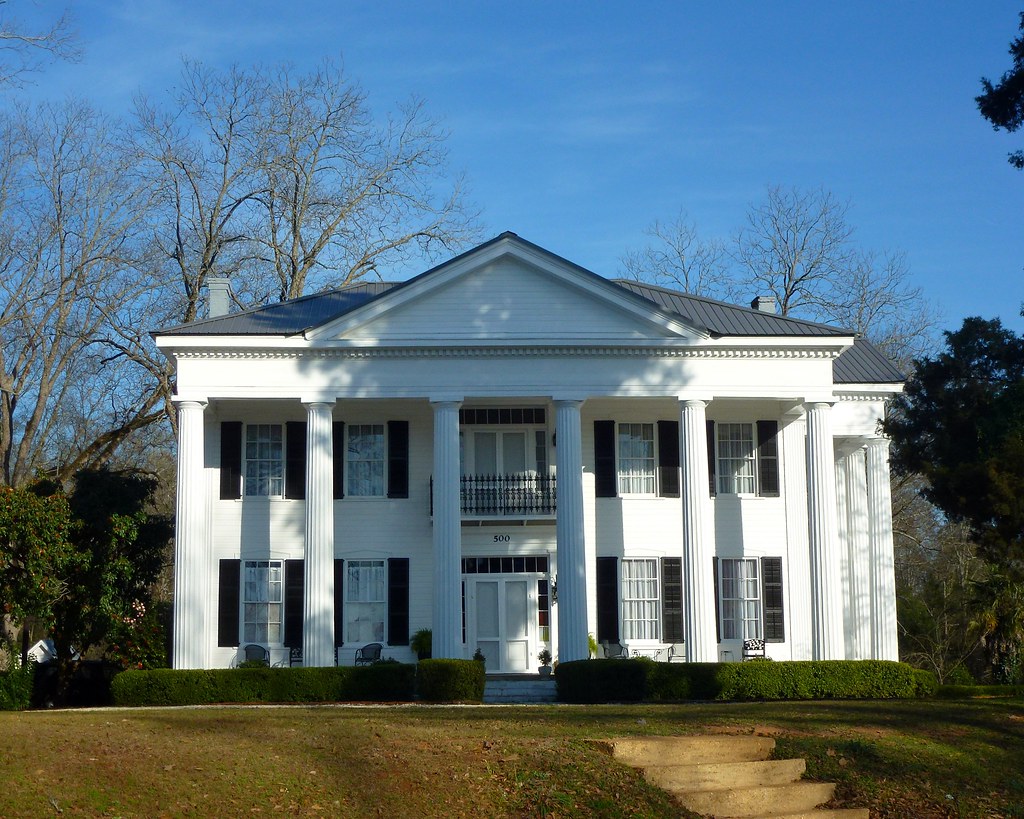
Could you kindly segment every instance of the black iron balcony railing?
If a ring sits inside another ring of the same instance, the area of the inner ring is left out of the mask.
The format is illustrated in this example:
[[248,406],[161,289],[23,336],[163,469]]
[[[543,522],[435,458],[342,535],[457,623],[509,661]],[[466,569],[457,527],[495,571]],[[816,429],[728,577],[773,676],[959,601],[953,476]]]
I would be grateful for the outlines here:
[[[460,478],[460,505],[462,517],[472,518],[489,517],[550,517],[556,514],[556,476],[521,473],[502,475],[465,475]],[[431,516],[433,513],[433,479],[431,479]]]

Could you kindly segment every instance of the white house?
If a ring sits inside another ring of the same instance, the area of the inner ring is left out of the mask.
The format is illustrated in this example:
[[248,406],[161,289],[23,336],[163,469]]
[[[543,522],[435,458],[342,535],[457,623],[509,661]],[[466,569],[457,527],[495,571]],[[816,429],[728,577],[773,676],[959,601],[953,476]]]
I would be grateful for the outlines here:
[[901,390],[902,376],[876,349],[847,330],[778,316],[764,298],[746,309],[630,281],[609,281],[508,232],[402,284],[366,283],[160,331],[155,342],[176,365],[179,446],[173,666],[181,668],[228,667],[249,643],[267,647],[273,662],[288,662],[292,648],[307,666],[349,664],[364,643],[384,643],[384,656],[411,661],[410,633],[431,627],[434,657],[471,657],[479,646],[491,672],[532,672],[545,646],[562,661],[588,657],[588,636],[658,659],[739,660],[744,639],[765,640],[767,656],[778,659],[897,658],[888,442],[877,430],[886,400]]

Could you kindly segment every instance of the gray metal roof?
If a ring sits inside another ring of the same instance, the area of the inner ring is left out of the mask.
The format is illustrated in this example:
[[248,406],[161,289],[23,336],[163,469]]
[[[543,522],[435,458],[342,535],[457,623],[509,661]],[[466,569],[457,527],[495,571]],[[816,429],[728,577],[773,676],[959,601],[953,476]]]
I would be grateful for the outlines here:
[[[813,322],[778,315],[631,280],[606,280],[511,233],[503,234],[406,282],[361,282],[338,289],[228,315],[206,319],[158,331],[155,335],[279,335],[284,336],[295,335],[333,320],[364,305],[397,287],[403,287],[501,239],[510,238],[541,251],[623,291],[623,297],[646,300],[665,312],[679,316],[692,326],[705,329],[715,336],[791,337],[796,336],[836,337],[854,335],[853,331]],[[841,354],[833,364],[834,381],[838,384],[901,383],[906,379],[881,352],[866,340],[857,338],[852,347]]]

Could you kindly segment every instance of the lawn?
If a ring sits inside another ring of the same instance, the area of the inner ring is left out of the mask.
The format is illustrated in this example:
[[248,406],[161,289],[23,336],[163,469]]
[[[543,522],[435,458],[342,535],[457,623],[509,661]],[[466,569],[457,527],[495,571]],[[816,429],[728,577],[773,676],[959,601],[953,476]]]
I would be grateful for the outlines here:
[[869,806],[874,817],[1024,817],[1024,700],[762,703],[613,706],[462,707],[323,707],[209,708],[0,713],[0,816],[224,816],[281,813],[311,816],[680,816],[668,795],[646,785],[636,771],[616,764],[586,740],[618,735],[758,732],[776,737],[778,756],[806,756],[811,777],[839,782],[836,806]]

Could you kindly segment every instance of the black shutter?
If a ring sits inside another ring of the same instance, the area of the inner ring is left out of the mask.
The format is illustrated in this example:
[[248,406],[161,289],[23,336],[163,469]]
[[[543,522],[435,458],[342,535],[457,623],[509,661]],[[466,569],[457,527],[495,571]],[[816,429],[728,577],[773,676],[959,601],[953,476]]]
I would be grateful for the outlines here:
[[219,565],[218,618],[218,647],[237,647],[239,643],[239,621],[241,569],[241,561],[237,559],[220,559]]
[[220,461],[220,499],[237,499],[241,498],[242,480],[242,423],[233,421],[221,422]]
[[679,425],[678,421],[658,421],[658,455],[659,465],[658,488],[660,497],[680,497],[680,456]]
[[285,471],[285,488],[284,497],[292,499],[305,499],[307,428],[306,422],[286,422]]
[[388,421],[388,484],[387,497],[392,498],[408,498],[409,494],[409,425],[407,421]]
[[761,562],[763,606],[764,618],[764,638],[766,642],[785,642],[785,637],[783,598],[782,562],[780,557],[762,557]]
[[609,642],[613,643],[619,641],[619,602],[618,559],[614,557],[598,557],[596,566],[597,606],[597,636],[598,642]]
[[707,452],[709,479],[709,490],[712,497],[716,496],[717,492],[716,465],[716,458],[715,421],[707,420],[706,425]]
[[714,587],[715,609],[716,641],[721,643],[721,628],[720,605],[719,562],[718,557],[713,557],[713,579]]
[[342,646],[344,641],[344,613],[343,609],[345,573],[344,568],[344,559],[334,559],[334,638],[336,647]]
[[779,482],[778,447],[777,439],[778,431],[778,422],[773,420],[756,421],[757,423],[759,482],[758,495],[776,497],[780,495]]
[[682,557],[665,557],[661,559],[662,582],[662,607],[663,641],[669,643],[680,643],[684,641],[683,624],[683,600]]
[[388,599],[387,603],[388,615],[388,645],[395,646],[407,646],[410,640],[409,633],[409,558],[389,558],[388,563]]
[[617,497],[617,483],[615,453],[615,421],[594,421],[595,475],[595,491],[596,497]]
[[335,422],[332,425],[333,482],[333,499],[344,499],[344,466],[345,444],[344,422]]
[[291,648],[301,648],[303,644],[304,592],[304,561],[300,559],[285,560],[284,573],[284,646]]

